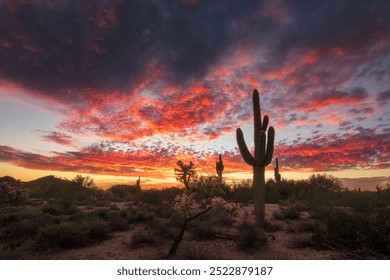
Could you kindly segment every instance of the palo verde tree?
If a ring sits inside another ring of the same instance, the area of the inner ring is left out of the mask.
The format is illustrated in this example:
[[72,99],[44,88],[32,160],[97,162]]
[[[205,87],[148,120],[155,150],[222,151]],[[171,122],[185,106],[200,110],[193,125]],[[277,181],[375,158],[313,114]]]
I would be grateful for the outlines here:
[[265,115],[262,122],[261,117],[260,100],[258,91],[255,89],[252,96],[253,102],[254,130],[254,155],[251,154],[245,142],[242,130],[239,127],[236,131],[236,136],[239,149],[242,156],[245,162],[253,167],[253,189],[254,211],[256,222],[258,225],[263,226],[265,221],[265,167],[270,164],[273,155],[274,145],[275,131],[272,126],[267,129],[269,121],[269,117]]

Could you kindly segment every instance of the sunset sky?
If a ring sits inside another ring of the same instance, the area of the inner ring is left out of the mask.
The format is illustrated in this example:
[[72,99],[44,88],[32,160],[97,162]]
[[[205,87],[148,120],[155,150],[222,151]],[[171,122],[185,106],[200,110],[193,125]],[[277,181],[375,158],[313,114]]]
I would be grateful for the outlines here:
[[[262,114],[268,114],[276,132],[274,157],[279,157],[280,171],[283,178],[306,178],[314,173],[328,173],[344,179],[352,186],[386,184],[390,175],[390,1],[373,0],[325,1],[302,0],[238,1],[187,0],[175,1],[73,0],[0,0],[0,176],[9,175],[22,180],[30,180],[50,174],[70,178],[78,174],[90,175],[101,187],[116,183],[134,184],[139,175],[143,187],[175,186],[174,170],[177,160],[193,161],[201,174],[215,174],[215,162],[222,153],[225,167],[224,177],[229,180],[251,179],[251,167],[245,164],[239,153],[235,137],[235,128],[242,128],[248,145],[253,147],[252,90],[257,88],[261,95]],[[267,169],[266,178],[273,178],[273,162]]]

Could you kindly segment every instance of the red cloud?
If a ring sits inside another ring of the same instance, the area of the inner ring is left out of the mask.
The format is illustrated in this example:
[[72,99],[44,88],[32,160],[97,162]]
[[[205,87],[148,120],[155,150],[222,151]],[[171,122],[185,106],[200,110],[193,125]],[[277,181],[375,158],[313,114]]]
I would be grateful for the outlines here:
[[51,131],[53,132],[49,132],[42,136],[43,141],[52,142],[66,146],[72,146],[74,145],[76,141],[70,136],[66,134],[59,132]]
[[390,151],[390,144],[387,140],[390,134],[377,134],[372,130],[367,130],[359,133],[351,133],[341,136],[334,134],[317,136],[295,144],[283,144],[279,145],[275,148],[277,156],[283,160],[285,169],[293,171],[326,171],[359,168],[367,169],[386,168],[390,167],[388,160]]

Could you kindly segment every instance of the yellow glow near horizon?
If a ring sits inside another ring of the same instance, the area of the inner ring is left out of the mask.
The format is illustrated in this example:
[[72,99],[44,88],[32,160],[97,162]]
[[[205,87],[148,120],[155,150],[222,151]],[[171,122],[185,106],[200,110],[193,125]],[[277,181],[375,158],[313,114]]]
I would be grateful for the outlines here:
[[[78,174],[91,177],[95,181],[96,185],[104,189],[116,184],[125,184],[134,185],[139,177],[133,176],[119,176],[73,172],[69,172],[50,170],[36,170],[20,167],[10,164],[0,162],[0,176],[4,176],[7,175],[23,181],[31,181],[45,176],[52,175],[63,178],[72,179]],[[332,175],[338,178],[359,178],[382,177],[390,176],[390,169],[379,169],[377,170],[348,170],[328,172],[318,172]],[[174,187],[181,185],[176,180],[172,171],[172,177],[167,176],[166,178],[161,178],[143,177],[141,173],[141,185],[144,189]],[[241,172],[224,173],[224,177],[227,183],[249,179],[252,179],[252,173],[247,171]],[[285,172],[281,171],[282,178],[296,180],[309,178],[314,172]],[[273,170],[267,170],[265,175],[266,179],[270,179],[274,178]]]

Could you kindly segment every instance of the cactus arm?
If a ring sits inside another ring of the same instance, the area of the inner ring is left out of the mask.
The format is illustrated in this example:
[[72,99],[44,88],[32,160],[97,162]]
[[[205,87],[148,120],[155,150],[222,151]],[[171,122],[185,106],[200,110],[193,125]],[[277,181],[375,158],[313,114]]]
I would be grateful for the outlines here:
[[268,138],[267,149],[266,154],[264,160],[264,166],[266,166],[270,164],[271,163],[274,149],[274,146],[275,132],[274,128],[271,126],[268,130]]
[[245,162],[249,165],[255,166],[256,165],[256,161],[248,149],[244,139],[243,133],[241,129],[239,127],[236,131],[236,136],[239,149],[242,156]]
[[261,130],[264,131],[266,131],[268,126],[269,120],[269,119],[268,115],[265,115],[263,119],[263,122]]
[[262,124],[261,123],[261,112],[259,95],[258,91],[255,89],[253,92],[252,98],[253,102],[253,107],[254,127],[254,141],[255,145],[254,150],[255,158],[258,153],[258,148],[257,144],[259,141],[260,133]]

